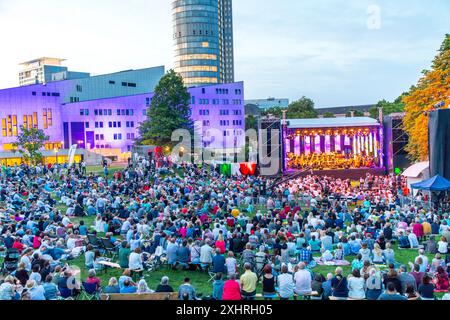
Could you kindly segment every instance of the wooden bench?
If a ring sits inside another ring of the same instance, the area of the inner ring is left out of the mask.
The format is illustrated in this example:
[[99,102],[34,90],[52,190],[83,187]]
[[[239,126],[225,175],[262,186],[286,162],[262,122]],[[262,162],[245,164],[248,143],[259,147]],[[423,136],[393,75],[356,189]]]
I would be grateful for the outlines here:
[[101,294],[101,300],[114,301],[120,301],[137,300],[141,301],[160,300],[178,300],[178,295],[177,291],[172,293],[155,293],[133,294],[135,293],[129,294]]
[[[319,297],[319,293],[316,291],[312,291],[312,292],[300,295],[301,298],[302,297],[308,298],[313,297]],[[255,298],[260,298],[258,299],[264,298],[263,294],[259,293],[255,295]],[[294,298],[297,299],[299,296],[298,294],[294,294]],[[279,297],[279,295],[277,292],[277,296]]]

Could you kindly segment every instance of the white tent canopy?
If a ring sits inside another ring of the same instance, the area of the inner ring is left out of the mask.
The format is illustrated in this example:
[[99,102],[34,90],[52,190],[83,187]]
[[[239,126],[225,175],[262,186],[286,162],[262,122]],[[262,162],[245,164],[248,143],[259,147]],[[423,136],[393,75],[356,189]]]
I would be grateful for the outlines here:
[[412,184],[420,182],[429,178],[430,178],[429,173],[429,162],[427,161],[425,162],[421,162],[414,164],[405,170],[402,174],[403,176],[407,177],[407,184],[408,188],[412,191],[413,195],[417,193],[419,191],[417,190],[412,190],[411,186]]
[[410,178],[418,178],[423,172],[429,168],[429,162],[427,161],[425,162],[421,162],[414,164],[405,170],[402,174],[404,176]]

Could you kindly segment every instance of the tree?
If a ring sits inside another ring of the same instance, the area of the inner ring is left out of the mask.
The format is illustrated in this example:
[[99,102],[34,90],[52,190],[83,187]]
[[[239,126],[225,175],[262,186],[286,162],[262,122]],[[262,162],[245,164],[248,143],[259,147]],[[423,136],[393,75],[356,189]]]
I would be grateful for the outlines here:
[[314,108],[314,102],[310,99],[304,96],[302,98],[298,100],[291,103],[288,108],[287,114],[287,118],[292,119],[318,118],[318,113]]
[[258,121],[256,117],[252,115],[248,115],[245,120],[245,127],[246,131],[250,129],[258,130]]
[[267,116],[267,115],[271,114],[276,117],[281,118],[282,116],[282,111],[287,109],[284,109],[280,107],[271,107],[273,108],[269,108],[263,111],[262,114],[263,116]]
[[348,118],[352,116],[352,112],[354,112],[354,117],[362,117],[364,116],[364,112],[363,112],[359,110],[351,110],[346,113],[346,117]]
[[404,93],[393,102],[391,102],[384,100],[384,99],[378,102],[376,106],[372,107],[369,111],[370,113],[370,117],[377,119],[379,118],[379,113],[378,108],[382,108],[384,117],[385,116],[390,115],[390,114],[404,112],[405,105],[402,101],[402,100],[407,94],[408,93]]
[[425,70],[422,77],[418,82],[416,86],[411,87],[409,93],[402,98],[402,101],[405,105],[405,116],[403,120],[403,125],[405,130],[409,136],[409,142],[406,148],[411,159],[417,161],[424,161],[428,159],[429,150],[428,149],[428,117],[427,112],[433,110],[435,105],[444,101],[446,108],[450,103],[450,34],[447,34],[444,41],[432,63],[432,70]]
[[24,126],[17,137],[17,141],[13,145],[21,154],[24,160],[31,165],[35,165],[42,162],[43,157],[40,151],[44,146],[45,142],[49,140],[49,136],[45,135],[44,131],[41,129],[33,128],[29,129]]
[[140,139],[140,144],[153,144],[159,146],[172,146],[177,143],[170,140],[173,132],[178,129],[184,129],[189,130],[193,135],[193,123],[190,117],[191,113],[190,105],[190,95],[183,83],[183,78],[173,70],[169,70],[166,75],[162,77],[155,90],[151,105],[147,112],[147,119],[139,128],[141,138]]
[[323,114],[323,118],[336,118],[335,114],[331,112],[326,112]]

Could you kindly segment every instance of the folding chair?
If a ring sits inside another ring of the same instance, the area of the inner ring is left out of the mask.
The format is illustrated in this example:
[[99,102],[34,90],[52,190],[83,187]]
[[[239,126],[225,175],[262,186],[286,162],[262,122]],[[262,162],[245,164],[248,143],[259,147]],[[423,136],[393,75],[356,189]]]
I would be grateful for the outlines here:
[[77,299],[78,300],[100,300],[99,293],[97,289],[97,285],[84,282],[82,284],[82,290],[80,294]]
[[208,274],[210,278],[208,281],[208,283],[213,282],[215,279],[216,273],[211,271],[208,271]]
[[100,238],[102,245],[108,255],[109,253],[112,260],[113,259],[118,255],[117,249],[111,242],[109,239],[105,238]]
[[103,247],[102,242],[95,236],[91,234],[89,234],[87,235],[88,243],[95,249],[102,249]]
[[60,286],[59,290],[61,298],[65,299],[72,298],[73,296],[73,290],[72,290],[68,288],[61,288]]

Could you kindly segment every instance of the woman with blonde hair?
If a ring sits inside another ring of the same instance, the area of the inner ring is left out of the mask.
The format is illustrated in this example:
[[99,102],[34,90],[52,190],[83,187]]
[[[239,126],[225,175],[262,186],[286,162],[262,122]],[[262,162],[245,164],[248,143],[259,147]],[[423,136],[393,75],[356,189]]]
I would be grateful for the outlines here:
[[372,263],[375,264],[383,264],[384,262],[384,260],[383,251],[378,243],[376,243],[374,244],[374,248],[372,251]]
[[219,233],[217,241],[215,243],[215,247],[219,249],[220,250],[220,254],[224,254],[226,251],[226,242],[224,241],[223,234],[221,233]]
[[140,294],[149,293],[153,293],[154,291],[149,288],[146,281],[143,279],[141,279],[138,284],[137,289],[137,293]]

